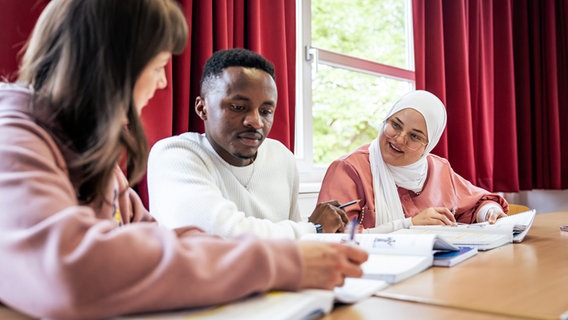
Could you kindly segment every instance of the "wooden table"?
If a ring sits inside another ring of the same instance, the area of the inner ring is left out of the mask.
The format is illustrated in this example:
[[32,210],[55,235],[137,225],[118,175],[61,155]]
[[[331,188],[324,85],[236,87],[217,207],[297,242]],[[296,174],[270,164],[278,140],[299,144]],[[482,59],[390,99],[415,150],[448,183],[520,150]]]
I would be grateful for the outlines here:
[[[382,316],[385,309],[393,314],[384,318],[405,318],[404,313],[422,310],[415,318],[428,319],[466,319],[469,315],[478,320],[488,316],[492,319],[504,319],[503,317],[539,319],[568,319],[568,232],[560,232],[559,225],[568,225],[568,211],[538,214],[531,229],[523,242],[497,248],[484,252],[451,268],[433,267],[400,283],[388,287],[379,293],[379,296],[357,304],[340,308],[324,319],[371,319],[373,314]],[[413,311],[402,307],[397,310],[395,305],[387,302],[387,300],[405,302],[407,307],[414,302]],[[408,313],[409,317],[414,313]]]
[[[400,319],[421,319],[500,320],[525,318],[530,319],[568,319],[568,232],[560,232],[559,225],[568,225],[568,211],[538,214],[531,229],[523,242],[486,251],[451,268],[433,267],[400,283],[387,287],[376,296],[352,305],[337,306],[333,311],[321,320]],[[0,305],[0,319],[30,319]]]
[[0,319],[5,320],[3,319],[10,320],[30,320],[35,319],[28,316],[24,315],[20,313],[1,304],[0,305]]
[[373,297],[352,305],[348,305],[336,307],[333,312],[319,320],[370,320],[374,319],[405,320],[409,319],[434,320],[518,320],[518,317],[513,317],[491,314],[475,311],[439,306],[429,304],[412,302],[378,297]]

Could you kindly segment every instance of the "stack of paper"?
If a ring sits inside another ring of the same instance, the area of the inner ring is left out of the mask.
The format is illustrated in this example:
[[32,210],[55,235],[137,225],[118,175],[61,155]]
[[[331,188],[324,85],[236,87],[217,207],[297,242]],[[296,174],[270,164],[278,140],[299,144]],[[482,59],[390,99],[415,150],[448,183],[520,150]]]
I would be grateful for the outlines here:
[[522,242],[530,229],[537,211],[532,210],[498,219],[495,224],[482,223],[474,224],[462,224],[454,226],[432,226],[428,225],[414,226],[408,229],[397,230],[391,234],[435,234],[445,239],[449,242],[457,246],[470,246],[475,247],[479,250],[488,250],[514,242]]

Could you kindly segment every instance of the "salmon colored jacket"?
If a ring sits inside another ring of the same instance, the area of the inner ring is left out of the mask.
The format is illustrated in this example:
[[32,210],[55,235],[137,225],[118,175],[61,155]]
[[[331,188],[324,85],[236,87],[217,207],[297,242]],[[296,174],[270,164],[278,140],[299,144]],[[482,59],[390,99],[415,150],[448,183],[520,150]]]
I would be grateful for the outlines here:
[[48,131],[35,123],[28,113],[31,95],[28,89],[9,87],[0,90],[0,302],[30,316],[60,319],[92,319],[139,312],[210,305],[226,302],[260,291],[271,289],[296,290],[300,285],[302,265],[298,246],[290,240],[260,240],[251,236],[244,236],[234,240],[226,240],[203,233],[200,229],[189,227],[172,230],[160,227],[152,219],[144,208],[137,194],[129,188],[123,173],[117,169],[114,178],[108,188],[107,204],[101,209],[79,204],[68,174],[67,165],[58,146]]
[[[479,208],[490,202],[495,202],[503,208],[504,212],[508,212],[508,204],[504,198],[474,185],[453,171],[447,159],[431,154],[427,154],[428,171],[422,192],[418,193],[399,187],[398,192],[403,209],[406,218],[411,218],[429,207],[438,207],[455,208],[455,217],[458,222],[467,223],[475,222]],[[342,203],[357,199],[361,199],[360,203],[345,208],[350,219],[357,218],[364,228],[375,228],[375,201],[369,157],[369,143],[332,162],[326,173],[318,198],[318,202],[332,200],[337,200]]]

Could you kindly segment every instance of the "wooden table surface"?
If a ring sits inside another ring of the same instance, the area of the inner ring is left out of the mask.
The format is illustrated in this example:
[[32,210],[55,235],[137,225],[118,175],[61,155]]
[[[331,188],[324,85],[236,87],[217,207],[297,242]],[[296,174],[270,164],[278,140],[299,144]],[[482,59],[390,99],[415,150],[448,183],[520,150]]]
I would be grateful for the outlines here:
[[[538,214],[531,229],[523,242],[509,245],[483,252],[451,268],[433,267],[400,283],[385,288],[376,296],[351,305],[338,306],[321,320],[398,319],[425,319],[496,320],[519,319],[568,319],[568,232],[559,231],[559,225],[568,225],[568,211]],[[26,320],[30,318],[0,305],[0,319]]]
[[517,243],[478,253],[478,255],[451,268],[433,267],[413,277],[395,285],[388,287],[379,293],[380,297],[428,304],[523,318],[546,319],[568,318],[568,232],[560,231],[560,225],[568,225],[568,211],[538,214],[531,229],[522,243]]

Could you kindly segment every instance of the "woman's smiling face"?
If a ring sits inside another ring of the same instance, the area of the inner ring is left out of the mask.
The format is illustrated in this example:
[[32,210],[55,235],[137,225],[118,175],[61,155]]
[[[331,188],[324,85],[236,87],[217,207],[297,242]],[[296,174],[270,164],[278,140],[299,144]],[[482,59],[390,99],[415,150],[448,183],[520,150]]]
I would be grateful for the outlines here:
[[[385,121],[395,125],[401,130],[400,134],[391,138],[386,135],[384,130],[380,133],[379,140],[379,145],[384,162],[389,165],[396,166],[405,166],[414,163],[420,159],[424,153],[426,145],[421,145],[418,149],[414,150],[407,147],[406,142],[414,135],[427,143],[428,139],[427,126],[424,118],[420,112],[410,108],[405,108],[394,114]],[[391,125],[385,122],[385,126]]]

